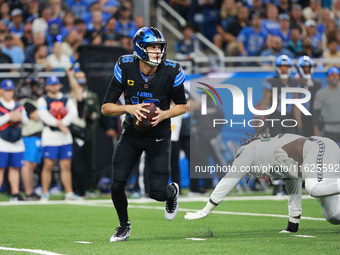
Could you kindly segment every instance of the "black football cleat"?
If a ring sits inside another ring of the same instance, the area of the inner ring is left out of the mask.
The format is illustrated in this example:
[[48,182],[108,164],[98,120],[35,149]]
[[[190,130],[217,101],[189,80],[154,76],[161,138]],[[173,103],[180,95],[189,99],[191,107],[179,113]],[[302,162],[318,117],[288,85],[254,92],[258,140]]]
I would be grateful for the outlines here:
[[131,224],[129,220],[128,222],[124,224],[120,224],[119,227],[116,228],[116,232],[112,236],[110,239],[110,242],[123,241],[125,241],[130,235],[131,228]]
[[169,185],[173,185],[175,189],[176,192],[174,197],[169,199],[166,201],[165,210],[165,218],[170,221],[174,219],[176,216],[178,212],[179,204],[178,205],[179,188],[178,184],[174,182],[173,182]]

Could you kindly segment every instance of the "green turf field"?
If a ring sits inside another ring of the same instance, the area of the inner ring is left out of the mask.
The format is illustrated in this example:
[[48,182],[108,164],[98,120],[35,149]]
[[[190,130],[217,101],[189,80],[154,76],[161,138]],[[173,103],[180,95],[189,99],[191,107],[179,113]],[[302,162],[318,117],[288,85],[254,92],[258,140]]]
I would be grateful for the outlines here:
[[[225,201],[214,210],[218,213],[212,214],[206,218],[194,221],[188,221],[183,219],[186,209],[201,209],[206,202],[187,202],[187,198],[181,198],[180,203],[181,210],[174,221],[170,222],[164,219],[163,203],[139,203],[144,201],[137,199],[131,204],[129,210],[132,227],[131,237],[126,242],[110,243],[109,239],[117,225],[117,218],[110,200],[94,200],[71,204],[67,204],[63,201],[53,201],[48,204],[34,203],[23,205],[13,205],[7,202],[0,202],[0,250],[0,254],[35,254],[28,253],[24,250],[1,250],[7,248],[40,250],[38,254],[159,254],[326,254],[340,254],[340,226],[334,226],[323,220],[321,208],[315,199],[303,199],[303,216],[311,219],[301,219],[299,234],[307,237],[295,236],[295,234],[283,234],[277,233],[286,227],[287,221],[287,200],[270,201],[265,200]],[[192,240],[186,238],[195,238],[203,240]],[[77,243],[77,241],[88,242],[90,243]]]

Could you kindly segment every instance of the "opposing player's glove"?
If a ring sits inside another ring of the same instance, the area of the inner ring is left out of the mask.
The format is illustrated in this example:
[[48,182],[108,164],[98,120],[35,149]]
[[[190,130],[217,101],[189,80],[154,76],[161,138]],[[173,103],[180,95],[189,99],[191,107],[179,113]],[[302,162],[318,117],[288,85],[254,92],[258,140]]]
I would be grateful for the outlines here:
[[289,221],[288,222],[287,228],[279,232],[282,233],[294,233],[298,232],[299,223],[293,223]]
[[188,212],[184,217],[185,219],[190,220],[194,220],[203,218],[209,215],[211,213],[204,210],[201,210],[193,213]]

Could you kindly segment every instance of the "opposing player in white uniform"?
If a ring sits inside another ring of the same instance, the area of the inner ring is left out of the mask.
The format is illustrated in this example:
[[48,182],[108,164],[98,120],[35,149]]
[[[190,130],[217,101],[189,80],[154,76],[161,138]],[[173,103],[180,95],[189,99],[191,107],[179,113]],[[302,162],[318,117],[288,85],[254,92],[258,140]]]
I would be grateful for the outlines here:
[[187,213],[184,218],[189,220],[198,219],[208,216],[211,212],[249,172],[254,174],[267,175],[274,178],[286,178],[287,191],[290,196],[288,202],[289,216],[288,227],[282,232],[297,232],[302,211],[301,207],[302,191],[302,182],[304,179],[307,192],[318,200],[322,208],[323,214],[327,221],[333,224],[340,224],[340,150],[336,143],[327,138],[321,137],[313,137],[307,138],[302,136],[290,134],[280,134],[272,138],[262,138],[255,134],[246,141],[236,154],[231,170],[220,181],[211,195],[207,204],[202,210],[192,213]]

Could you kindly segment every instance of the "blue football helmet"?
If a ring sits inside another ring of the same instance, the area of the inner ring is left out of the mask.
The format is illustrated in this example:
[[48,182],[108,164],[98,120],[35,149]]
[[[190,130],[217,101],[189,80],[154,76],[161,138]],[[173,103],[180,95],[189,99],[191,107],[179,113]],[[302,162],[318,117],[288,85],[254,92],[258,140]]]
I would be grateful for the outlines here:
[[[301,77],[305,79],[311,79],[312,75],[314,71],[314,63],[312,59],[308,56],[305,55],[298,58],[296,65],[296,67]],[[310,69],[309,73],[305,73],[303,67],[310,67]]]
[[[157,28],[149,27],[143,27],[138,30],[135,35],[133,39],[133,49],[134,55],[135,55],[140,59],[146,63],[152,66],[157,66],[163,61],[166,59],[166,48],[167,44],[162,34]],[[159,61],[150,59],[149,55],[146,49],[149,45],[150,46],[155,44],[160,44],[161,46],[161,60]]]
[[[284,79],[288,79],[290,75],[291,71],[292,63],[292,61],[290,57],[286,55],[281,55],[279,56],[278,56],[275,63],[276,65],[276,71],[278,74],[280,78]],[[287,74],[282,74],[280,69],[279,67],[281,66],[287,66],[289,67],[288,72]]]

